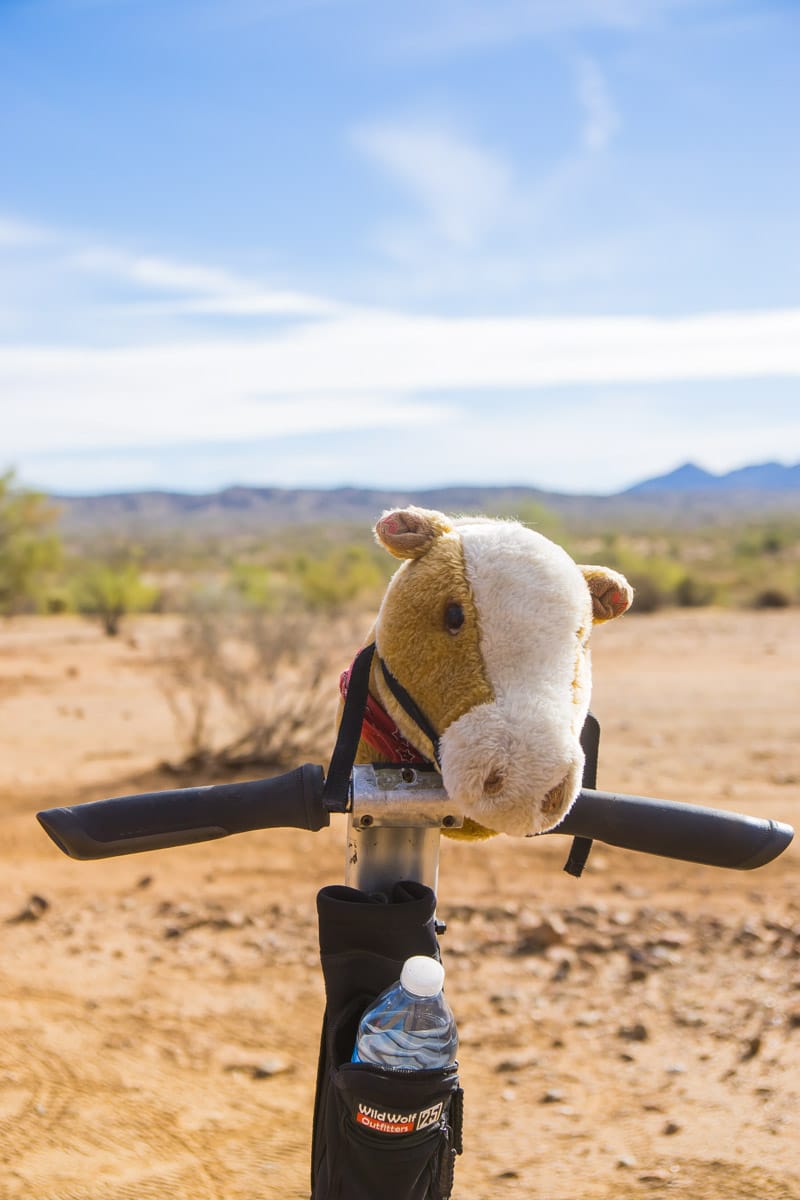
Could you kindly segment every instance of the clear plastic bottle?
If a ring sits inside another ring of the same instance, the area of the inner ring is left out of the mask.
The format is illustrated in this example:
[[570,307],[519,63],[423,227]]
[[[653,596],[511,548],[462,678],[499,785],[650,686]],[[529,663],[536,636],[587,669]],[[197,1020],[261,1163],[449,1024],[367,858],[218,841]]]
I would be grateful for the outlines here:
[[424,956],[413,956],[404,963],[400,980],[384,991],[361,1018],[352,1060],[395,1070],[419,1070],[445,1067],[455,1062],[458,1040],[454,1017],[443,995],[444,968],[435,958]]

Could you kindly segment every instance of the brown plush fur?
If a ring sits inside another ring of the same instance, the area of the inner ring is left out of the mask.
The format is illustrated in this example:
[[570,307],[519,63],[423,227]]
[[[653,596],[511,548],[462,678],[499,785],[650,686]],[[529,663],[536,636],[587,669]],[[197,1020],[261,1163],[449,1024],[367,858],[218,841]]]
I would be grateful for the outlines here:
[[[388,586],[372,635],[388,668],[399,677],[410,694],[415,697],[435,729],[442,732],[467,713],[496,699],[487,675],[481,648],[481,618],[467,577],[461,537],[449,519],[441,513],[411,507],[385,514],[375,526],[375,537],[392,556],[404,560]],[[631,602],[632,592],[624,577],[601,566],[580,567],[591,598],[591,623],[601,623],[623,613]],[[393,697],[375,661],[370,676],[370,691],[390,716],[404,737],[430,760],[434,758],[433,745]],[[450,831],[450,836],[471,839],[493,837],[493,831],[467,817],[462,830]],[[587,603],[585,627],[577,631],[575,689],[578,685],[580,663],[590,631],[589,607]],[[448,629],[445,617],[449,605],[460,604],[464,614],[463,624],[456,632]],[[359,743],[355,762],[366,763],[375,760],[375,751],[363,738]]]

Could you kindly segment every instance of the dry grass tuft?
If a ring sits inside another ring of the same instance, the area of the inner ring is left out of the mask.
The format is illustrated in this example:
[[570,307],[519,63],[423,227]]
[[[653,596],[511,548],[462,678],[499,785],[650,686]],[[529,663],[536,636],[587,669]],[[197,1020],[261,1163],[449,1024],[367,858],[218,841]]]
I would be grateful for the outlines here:
[[166,764],[174,770],[265,768],[284,768],[329,751],[333,738],[339,675],[361,643],[352,619],[327,620],[308,612],[279,613],[251,610],[229,613],[199,610],[190,615],[164,657],[160,685],[175,721],[184,756],[178,764]]

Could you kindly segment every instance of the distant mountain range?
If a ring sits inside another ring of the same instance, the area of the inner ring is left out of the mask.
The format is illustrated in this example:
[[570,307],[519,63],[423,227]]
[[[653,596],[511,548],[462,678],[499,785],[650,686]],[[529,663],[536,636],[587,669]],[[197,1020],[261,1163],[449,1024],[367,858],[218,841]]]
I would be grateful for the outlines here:
[[298,489],[237,486],[206,494],[152,491],[86,496],[54,496],[64,534],[79,536],[116,533],[125,535],[180,532],[211,536],[262,531],[298,524],[352,523],[370,526],[383,509],[411,503],[452,513],[484,512],[493,515],[519,515],[533,521],[537,505],[559,515],[566,525],[583,528],[695,526],[708,523],[717,524],[775,515],[800,514],[800,465],[758,464],[717,476],[690,462],[667,474],[646,480],[618,494],[604,496],[563,494],[527,487],[460,486],[414,491],[348,488]]
[[688,462],[665,475],[646,480],[630,488],[623,495],[640,496],[654,493],[701,492],[732,493],[736,492],[787,493],[800,500],[800,464],[788,466],[773,462],[748,466],[720,475],[712,474],[693,463]]

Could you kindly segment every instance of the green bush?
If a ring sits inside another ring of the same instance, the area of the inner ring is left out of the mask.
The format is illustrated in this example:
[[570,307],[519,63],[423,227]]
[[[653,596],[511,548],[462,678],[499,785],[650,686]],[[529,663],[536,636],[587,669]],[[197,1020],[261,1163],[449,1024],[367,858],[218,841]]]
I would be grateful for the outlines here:
[[246,562],[235,562],[231,568],[230,579],[234,591],[244,602],[247,606],[268,610],[274,608],[276,601],[275,589],[270,570],[260,563]]
[[312,559],[304,555],[297,558],[293,565],[293,579],[305,604],[312,610],[339,611],[356,600],[375,595],[384,587],[385,576],[372,555],[362,546],[350,545],[335,550],[324,558]]
[[714,599],[714,589],[709,585],[700,581],[694,576],[686,574],[680,581],[674,589],[674,602],[681,607],[701,607],[712,603]]
[[40,493],[17,486],[13,470],[0,475],[0,613],[8,615],[39,607],[43,583],[48,574],[58,566],[61,556],[60,540],[50,528],[57,515]]
[[76,583],[75,600],[78,611],[99,620],[108,636],[114,636],[118,634],[122,617],[129,613],[153,610],[158,600],[158,589],[143,581],[137,565],[130,563],[119,566],[99,563],[89,567]]
[[654,612],[662,608],[665,603],[665,597],[655,581],[648,574],[631,573],[626,576],[634,589],[634,598],[632,611],[641,614]]

